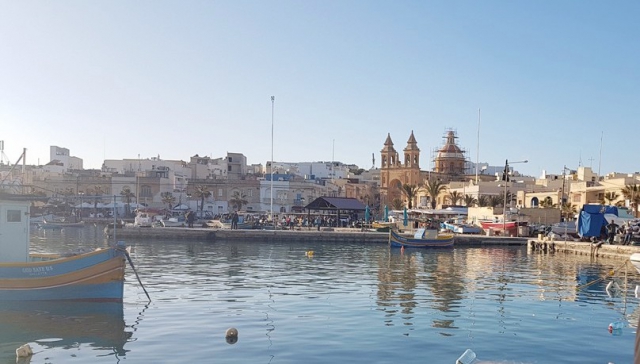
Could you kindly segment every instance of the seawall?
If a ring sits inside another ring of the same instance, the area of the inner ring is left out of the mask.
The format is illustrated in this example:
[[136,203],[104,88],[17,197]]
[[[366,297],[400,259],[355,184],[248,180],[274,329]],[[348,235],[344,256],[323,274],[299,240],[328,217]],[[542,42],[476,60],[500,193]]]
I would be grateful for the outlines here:
[[[313,241],[343,243],[371,243],[384,244],[388,243],[389,234],[384,232],[363,231],[356,229],[336,229],[326,228],[319,231],[314,229],[310,230],[234,230],[203,228],[125,228],[116,230],[116,240],[131,238],[159,240],[196,240],[212,242],[218,241],[251,240],[258,242],[272,242],[276,241],[299,242]],[[527,245],[527,238],[505,237],[477,235],[457,235],[454,244],[460,246],[509,245],[523,246]],[[111,239],[113,236],[113,228],[106,228],[105,232]]]

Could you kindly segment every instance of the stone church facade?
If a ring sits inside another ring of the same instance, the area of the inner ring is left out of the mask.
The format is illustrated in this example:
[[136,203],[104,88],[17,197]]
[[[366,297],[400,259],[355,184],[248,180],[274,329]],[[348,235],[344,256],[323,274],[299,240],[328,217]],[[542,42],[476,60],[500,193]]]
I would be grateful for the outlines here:
[[446,133],[445,143],[437,152],[433,158],[434,168],[424,171],[420,167],[420,150],[412,130],[403,153],[402,161],[396,149],[389,133],[385,141],[381,154],[380,185],[381,205],[391,205],[395,199],[405,200],[402,190],[402,185],[410,185],[421,186],[427,179],[439,180],[445,183],[456,180],[464,180],[465,154],[456,144],[456,133],[451,130]]

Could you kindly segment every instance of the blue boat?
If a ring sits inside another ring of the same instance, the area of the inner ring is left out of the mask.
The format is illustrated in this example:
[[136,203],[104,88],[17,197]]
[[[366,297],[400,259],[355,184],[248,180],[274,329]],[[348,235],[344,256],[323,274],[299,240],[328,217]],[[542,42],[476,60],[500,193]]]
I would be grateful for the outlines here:
[[417,229],[413,237],[402,236],[394,230],[392,228],[389,233],[389,243],[391,247],[420,248],[444,248],[453,247],[454,243],[454,234],[439,234],[437,230],[427,229]]
[[113,301],[122,301],[123,295],[125,262],[130,257],[123,243],[107,248],[85,253],[64,255],[56,254],[29,254],[29,201],[22,201],[15,197],[0,196],[0,252],[0,301],[78,300]]

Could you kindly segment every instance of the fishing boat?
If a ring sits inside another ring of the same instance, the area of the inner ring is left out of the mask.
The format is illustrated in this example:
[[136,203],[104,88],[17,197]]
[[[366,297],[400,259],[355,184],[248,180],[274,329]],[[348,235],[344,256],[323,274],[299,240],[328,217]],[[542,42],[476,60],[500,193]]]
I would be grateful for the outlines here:
[[29,225],[29,202],[0,196],[0,252],[0,301],[78,300],[122,301],[123,297],[125,260],[130,259],[123,242],[111,247],[85,253],[69,254],[30,254]]
[[396,223],[392,222],[389,222],[374,221],[371,225],[372,228],[379,232],[388,232],[393,225]]
[[464,223],[459,219],[451,219],[441,223],[441,228],[448,230],[454,233],[461,234],[480,234],[483,230],[477,226]]
[[63,220],[57,221],[51,221],[44,219],[43,219],[42,223],[37,224],[39,228],[44,229],[52,229],[75,228],[79,228],[84,227],[84,221],[74,222],[68,222]]
[[510,221],[505,222],[501,221],[481,220],[480,223],[484,230],[491,230],[499,234],[508,236],[510,235],[515,236],[517,233],[518,226],[526,225],[526,222]]
[[454,234],[440,234],[437,230],[429,229],[417,229],[413,236],[413,237],[402,236],[393,229],[389,230],[389,243],[391,247],[420,248],[438,248],[453,247],[454,241]]

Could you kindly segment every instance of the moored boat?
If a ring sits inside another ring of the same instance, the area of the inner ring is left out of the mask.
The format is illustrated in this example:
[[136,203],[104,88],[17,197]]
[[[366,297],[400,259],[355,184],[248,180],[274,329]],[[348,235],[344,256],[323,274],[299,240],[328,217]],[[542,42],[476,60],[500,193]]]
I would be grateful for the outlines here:
[[371,225],[372,228],[379,232],[388,232],[390,229],[395,223],[391,222],[389,222],[374,221]]
[[630,259],[631,263],[636,269],[638,272],[639,274],[640,272],[640,253],[634,253],[630,255]]
[[418,229],[412,237],[403,236],[398,233],[392,228],[389,233],[389,243],[391,247],[420,248],[439,248],[452,247],[454,243],[454,234],[439,234],[437,230],[425,229]]
[[43,218],[43,222],[38,224],[38,228],[39,227],[43,229],[53,229],[74,228],[79,228],[84,227],[84,221],[75,222],[57,221],[49,221]]
[[48,254],[29,254],[29,201],[0,199],[0,232],[0,252],[0,301],[74,300],[122,301],[123,295],[125,261],[128,253],[123,243],[115,246],[86,253],[66,255]]
[[499,234],[509,236],[509,235],[513,236],[517,235],[518,226],[525,226],[527,222],[519,221],[505,221],[507,222],[499,221],[485,221],[479,221],[484,230],[491,230]]

